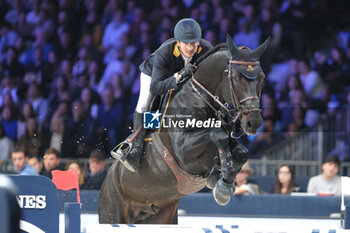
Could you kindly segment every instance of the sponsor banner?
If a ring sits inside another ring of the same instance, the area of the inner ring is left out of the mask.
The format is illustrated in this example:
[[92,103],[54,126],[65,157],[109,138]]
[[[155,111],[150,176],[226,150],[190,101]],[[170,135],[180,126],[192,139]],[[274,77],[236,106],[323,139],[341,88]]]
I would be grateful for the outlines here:
[[19,193],[17,199],[19,205],[21,209],[21,215],[20,227],[22,232],[35,233],[49,232],[52,233],[58,233],[59,229],[59,198],[57,189],[49,178],[42,176],[24,176],[12,175],[9,176],[19,189]]

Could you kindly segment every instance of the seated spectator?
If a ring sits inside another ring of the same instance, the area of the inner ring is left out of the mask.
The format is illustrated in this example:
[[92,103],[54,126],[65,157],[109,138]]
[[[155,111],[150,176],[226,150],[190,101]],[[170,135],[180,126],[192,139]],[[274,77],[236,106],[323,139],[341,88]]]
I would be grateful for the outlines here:
[[336,156],[330,156],[326,158],[325,159],[322,164],[322,174],[312,177],[311,178],[308,184],[307,192],[310,193],[317,194],[340,195],[341,195],[341,178],[337,174],[339,170],[340,162],[339,158]]
[[27,150],[29,154],[35,154],[37,155],[42,153],[43,151],[43,140],[39,127],[38,123],[35,118],[30,118],[26,120],[25,133],[22,137],[18,140],[17,145],[19,145]]
[[15,142],[16,142],[17,138],[17,130],[18,122],[16,116],[16,107],[13,105],[4,105],[6,106],[2,106],[0,110],[1,112],[1,124],[3,128],[5,133],[9,138]]
[[37,173],[41,175],[43,171],[43,163],[41,159],[36,155],[30,155],[28,160],[28,164],[32,167],[37,171]]
[[85,179],[86,178],[84,169],[81,163],[78,162],[78,160],[71,160],[67,162],[64,170],[66,171],[75,169],[78,170],[79,179],[79,183],[80,189],[84,183]]
[[275,184],[273,187],[272,193],[277,194],[290,194],[293,192],[299,192],[300,188],[296,182],[295,174],[295,170],[294,166],[285,165],[281,165],[278,170],[277,179]]
[[95,150],[91,152],[89,160],[89,167],[90,173],[87,177],[84,184],[82,185],[81,189],[90,189],[88,190],[96,189],[98,190],[102,188],[101,187],[107,174],[107,170],[106,166],[107,166],[104,155],[103,155],[102,151],[98,150]]
[[97,128],[95,119],[94,119],[89,115],[85,114],[83,103],[79,100],[75,100],[72,106],[72,118],[67,121],[66,125],[67,137],[67,141],[68,145],[71,149],[71,155],[65,155],[63,156],[74,157],[76,156],[81,157],[88,157],[91,151],[96,148],[94,143],[96,142],[95,133]]
[[114,147],[116,142],[120,141],[125,135],[124,117],[124,105],[120,101],[116,101],[114,97],[114,89],[110,86],[106,86],[101,96],[102,103],[98,106],[97,119],[97,132],[99,139],[104,146],[105,151],[111,151]]
[[28,99],[32,106],[37,117],[39,123],[43,123],[46,118],[48,111],[49,106],[48,105],[48,101],[42,96],[41,91],[38,84],[34,82],[33,82],[28,85],[27,96]]
[[42,174],[42,175],[46,176],[51,179],[52,179],[52,176],[51,171],[54,170],[63,170],[62,167],[61,165],[60,167],[60,154],[56,149],[50,148],[48,149],[46,149],[44,153],[44,169],[45,169]]
[[237,174],[236,179],[236,184],[235,195],[239,195],[246,194],[244,195],[258,194],[260,193],[259,188],[257,184],[250,183],[250,182],[248,179],[249,176],[253,175],[254,171],[251,167],[250,167],[248,162],[246,162],[242,167],[239,173]]
[[322,95],[323,96],[326,89],[326,87],[320,76],[316,71],[311,69],[309,62],[306,60],[301,60],[298,66],[298,70],[300,74],[300,79],[303,85],[304,90],[307,97],[309,98],[318,99],[322,99]]
[[17,139],[19,140],[26,132],[26,121],[31,118],[36,119],[36,117],[32,104],[27,101],[25,101],[21,103],[19,112],[17,128]]
[[64,123],[61,117],[56,115],[55,116],[51,118],[50,130],[49,131],[45,137],[44,139],[48,141],[44,144],[46,144],[47,148],[53,148],[57,150],[62,153],[63,151],[63,153],[66,152],[62,150],[66,145],[66,139],[64,134],[65,126],[64,128]]
[[14,145],[13,141],[8,137],[6,135],[3,127],[0,123],[0,149],[1,147],[0,154],[0,161],[2,161],[7,160],[10,156],[13,149]]
[[31,167],[28,163],[28,155],[25,150],[19,147],[16,147],[13,151],[11,155],[13,164],[15,168],[15,169],[19,174],[20,175],[38,175],[38,174],[35,169]]

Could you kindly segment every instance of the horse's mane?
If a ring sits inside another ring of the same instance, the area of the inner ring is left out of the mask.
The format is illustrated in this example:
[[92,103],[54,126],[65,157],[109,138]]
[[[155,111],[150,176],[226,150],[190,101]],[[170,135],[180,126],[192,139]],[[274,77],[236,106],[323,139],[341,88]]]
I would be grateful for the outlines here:
[[201,62],[214,53],[218,51],[227,50],[227,44],[225,43],[221,43],[219,44],[218,44],[213,47],[208,51],[198,58],[198,59],[195,63],[195,65],[199,66]]

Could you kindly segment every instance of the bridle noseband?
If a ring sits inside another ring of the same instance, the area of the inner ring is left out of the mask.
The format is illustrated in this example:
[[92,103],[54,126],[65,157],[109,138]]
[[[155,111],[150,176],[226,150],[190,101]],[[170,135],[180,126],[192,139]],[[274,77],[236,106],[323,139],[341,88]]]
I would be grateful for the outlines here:
[[[262,85],[259,86],[259,96],[251,96],[244,98],[240,100],[237,97],[233,87],[232,74],[232,64],[235,64],[249,66],[255,66],[260,65],[260,61],[254,62],[248,62],[229,59],[228,70],[224,70],[229,73],[227,76],[229,81],[230,87],[230,92],[231,100],[234,106],[234,111],[236,112],[236,116],[232,115],[227,103],[222,103],[219,99],[219,97],[213,94],[209,91],[201,84],[195,79],[193,74],[191,82],[192,87],[196,92],[210,108],[214,111],[216,116],[223,122],[225,123],[225,120],[223,118],[226,112],[228,115],[230,120],[233,124],[238,120],[240,115],[245,114],[256,111],[262,112],[260,108],[256,108],[242,109],[241,105],[248,101],[253,100],[259,100],[260,95],[261,91]],[[219,109],[216,109],[209,101],[205,99],[196,87],[194,83],[201,89],[207,93],[220,107]]]

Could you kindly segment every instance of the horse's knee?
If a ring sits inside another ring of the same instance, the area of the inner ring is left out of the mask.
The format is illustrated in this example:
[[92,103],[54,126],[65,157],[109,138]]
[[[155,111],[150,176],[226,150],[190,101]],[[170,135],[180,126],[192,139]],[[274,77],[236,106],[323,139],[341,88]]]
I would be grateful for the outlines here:
[[216,142],[224,140],[228,140],[229,136],[221,129],[214,129],[210,131],[209,136],[212,141]]
[[249,152],[247,148],[241,144],[238,143],[232,150],[232,155],[233,155],[232,159],[233,159],[234,166],[236,169],[240,169],[241,166],[243,166],[243,164],[247,162],[248,158],[248,152]]

